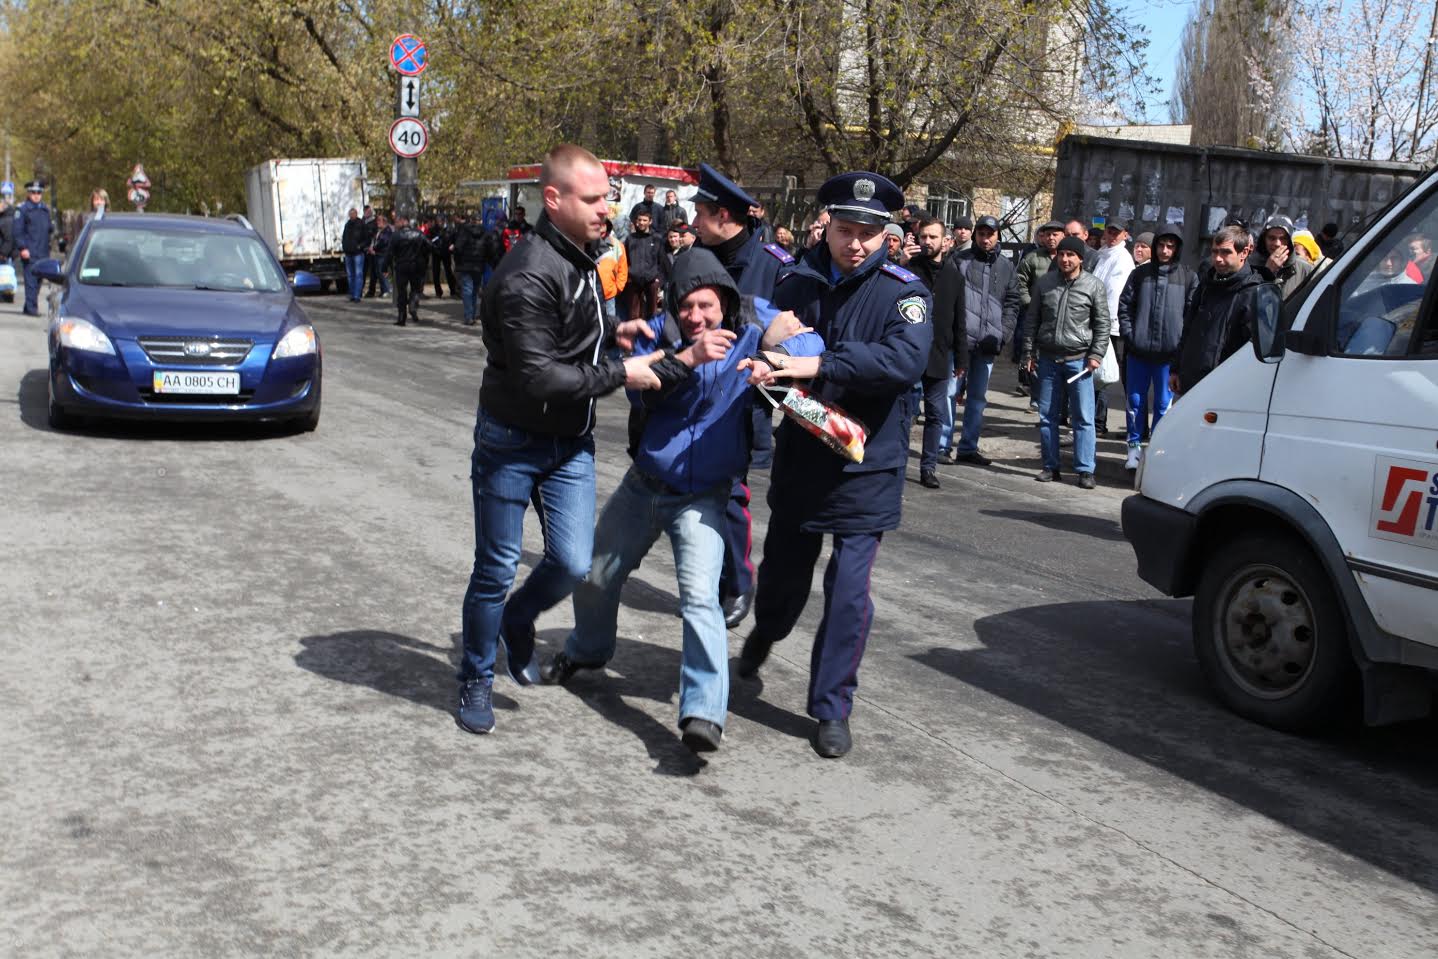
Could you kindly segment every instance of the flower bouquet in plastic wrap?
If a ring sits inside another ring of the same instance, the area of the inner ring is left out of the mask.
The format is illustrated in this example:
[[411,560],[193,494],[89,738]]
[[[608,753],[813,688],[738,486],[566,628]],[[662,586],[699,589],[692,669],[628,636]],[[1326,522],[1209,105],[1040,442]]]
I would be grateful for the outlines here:
[[766,398],[786,416],[796,421],[808,432],[818,438],[840,455],[856,463],[863,461],[868,432],[864,424],[832,403],[828,403],[796,385],[788,388],[781,401],[768,388],[760,387]]

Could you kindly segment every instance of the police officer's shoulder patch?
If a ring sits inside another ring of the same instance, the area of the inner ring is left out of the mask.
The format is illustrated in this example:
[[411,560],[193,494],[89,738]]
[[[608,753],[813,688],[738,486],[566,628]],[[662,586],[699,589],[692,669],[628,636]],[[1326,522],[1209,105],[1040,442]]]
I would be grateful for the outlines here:
[[771,243],[763,246],[764,250],[776,258],[784,265],[792,264],[796,262],[794,257],[780,245]]
[[892,276],[906,283],[918,282],[919,278],[916,274],[896,264],[886,261],[881,265],[880,269]]
[[911,324],[925,323],[927,311],[924,297],[916,295],[906,297],[898,301],[897,306],[898,312],[905,321]]

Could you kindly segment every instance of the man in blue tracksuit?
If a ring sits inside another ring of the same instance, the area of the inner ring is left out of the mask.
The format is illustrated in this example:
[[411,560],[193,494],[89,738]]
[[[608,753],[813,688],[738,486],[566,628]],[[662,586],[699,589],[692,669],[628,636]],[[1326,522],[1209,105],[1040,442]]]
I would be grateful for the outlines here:
[[34,264],[50,256],[51,239],[53,228],[50,210],[43,202],[43,182],[33,181],[26,185],[27,198],[20,206],[15,218],[14,244],[23,271],[24,297],[24,314],[38,315],[38,295],[40,279],[32,270]]
[[[780,246],[767,241],[763,230],[753,230],[748,211],[759,203],[744,190],[710,165],[701,163],[699,183],[694,194],[696,246],[712,252],[732,277],[741,295],[770,299],[779,270],[794,263],[794,257]],[[747,469],[735,478],[726,512],[726,553],[721,585],[721,598],[727,626],[735,627],[749,614],[754,591],[754,572],[750,556],[752,541],[752,518],[749,510],[750,496]],[[772,425],[770,405],[752,395],[752,467],[766,470],[772,463]]]
[[904,199],[897,185],[881,175],[860,171],[827,180],[817,195],[832,217],[823,241],[781,274],[775,288],[774,306],[796,311],[799,321],[821,335],[827,347],[819,358],[795,358],[769,376],[812,380],[812,392],[862,422],[869,432],[863,462],[850,462],[786,417],[778,432],[768,503],[771,511],[755,601],[755,626],[744,645],[738,669],[741,676],[754,677],[774,645],[793,629],[806,603],[825,534],[833,535],[832,555],[824,577],[824,613],[812,649],[808,712],[819,722],[812,744],[821,757],[844,756],[852,746],[848,725],[858,670],[871,624],[870,576],[882,535],[899,525],[912,408],[908,396],[926,368],[933,336],[931,295],[919,276],[887,261],[883,227]]
[[[667,533],[673,547],[683,622],[679,717],[683,743],[697,753],[718,749],[728,710],[728,636],[719,600],[725,508],[733,479],[748,467],[749,368],[766,343],[764,335],[775,314],[765,303],[743,296],[719,260],[708,251],[696,248],[677,259],[665,296],[666,311],[651,322],[652,339],[635,341],[636,354],[662,349],[666,320],[677,323],[682,343],[651,368],[661,381],[660,390],[630,396],[647,410],[633,464],[598,518],[590,573],[574,592],[575,629],[540,674],[546,682],[564,684],[579,670],[603,668],[614,652],[621,589],[660,534]],[[796,355],[819,355],[823,342],[812,332],[786,338],[776,351]]]

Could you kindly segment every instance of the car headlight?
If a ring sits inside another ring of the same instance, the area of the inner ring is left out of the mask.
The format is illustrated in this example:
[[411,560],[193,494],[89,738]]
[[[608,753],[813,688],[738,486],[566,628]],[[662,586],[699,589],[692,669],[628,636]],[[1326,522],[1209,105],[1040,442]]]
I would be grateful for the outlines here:
[[115,355],[115,349],[109,338],[95,325],[85,320],[76,318],[63,318],[58,323],[57,329],[59,344],[72,349],[111,355]]
[[294,328],[284,335],[276,346],[272,354],[272,359],[277,359],[301,356],[315,353],[317,349],[317,339],[314,329],[311,325],[305,324]]

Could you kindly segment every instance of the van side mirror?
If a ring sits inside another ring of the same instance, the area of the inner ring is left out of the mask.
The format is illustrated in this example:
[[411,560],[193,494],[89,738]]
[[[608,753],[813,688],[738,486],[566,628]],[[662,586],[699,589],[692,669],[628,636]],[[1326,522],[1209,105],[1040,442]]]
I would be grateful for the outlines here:
[[1252,344],[1257,358],[1261,361],[1281,356],[1282,352],[1279,333],[1282,298],[1278,288],[1270,283],[1266,283],[1255,289],[1255,320],[1252,331]]
[[42,280],[59,284],[65,284],[66,280],[61,262],[54,258],[40,260],[32,264],[29,268],[30,272]]

